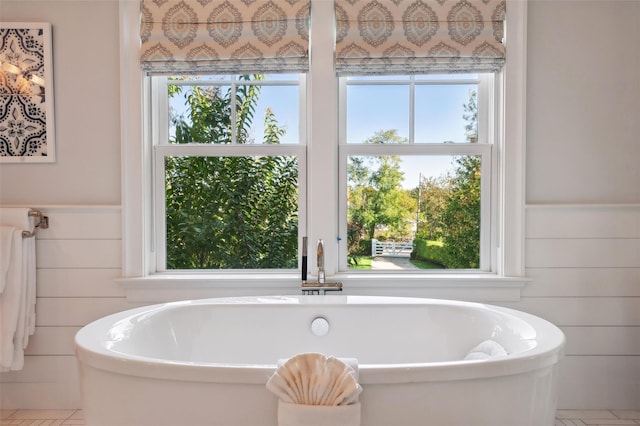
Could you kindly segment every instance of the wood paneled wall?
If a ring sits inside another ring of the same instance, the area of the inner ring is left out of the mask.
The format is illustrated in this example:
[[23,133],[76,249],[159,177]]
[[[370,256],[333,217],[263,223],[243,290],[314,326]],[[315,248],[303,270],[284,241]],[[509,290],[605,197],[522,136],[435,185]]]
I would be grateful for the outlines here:
[[[499,304],[538,315],[560,326],[567,336],[566,356],[561,365],[559,407],[564,408],[597,409],[602,408],[640,409],[640,205],[586,205],[566,206],[540,205],[527,207],[526,263],[528,276],[534,280],[524,288],[521,301]],[[74,334],[84,325],[105,315],[133,307],[126,299],[123,289],[112,280],[120,276],[121,254],[120,207],[40,207],[50,217],[51,227],[37,234],[38,275],[37,328],[29,343],[24,370],[0,374],[1,408],[79,408],[81,403],[73,341]]]
[[121,275],[121,207],[62,207],[30,206],[39,209],[49,216],[50,228],[38,231],[36,241],[37,277],[36,332],[30,339],[25,355],[24,370],[0,374],[0,408],[61,408],[79,408],[81,404],[77,367],[74,351],[74,335],[81,327],[98,318],[131,307],[126,301],[124,291],[113,280]]
[[564,408],[613,408],[640,409],[640,205],[540,205],[527,207],[526,260],[527,276],[534,280],[525,287],[520,302],[505,305],[538,315],[558,325],[565,333],[567,341],[566,355],[561,365],[559,407]]

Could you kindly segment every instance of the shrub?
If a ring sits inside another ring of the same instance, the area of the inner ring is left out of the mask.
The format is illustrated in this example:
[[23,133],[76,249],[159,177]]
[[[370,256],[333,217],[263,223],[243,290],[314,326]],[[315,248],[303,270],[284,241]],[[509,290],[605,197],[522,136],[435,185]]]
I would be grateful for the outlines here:
[[414,248],[412,254],[412,258],[426,261],[438,264],[447,267],[445,260],[445,254],[443,249],[444,245],[441,241],[428,240],[416,238],[414,241]]

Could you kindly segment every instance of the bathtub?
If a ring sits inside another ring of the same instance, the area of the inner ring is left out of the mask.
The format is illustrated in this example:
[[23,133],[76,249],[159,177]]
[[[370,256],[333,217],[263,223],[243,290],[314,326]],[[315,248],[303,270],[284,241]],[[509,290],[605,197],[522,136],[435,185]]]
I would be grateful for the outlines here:
[[[275,370],[277,361],[305,352],[316,352],[358,360],[362,425],[463,426],[541,426],[554,424],[558,364],[563,352],[564,336],[558,328],[543,319],[522,312],[483,304],[412,298],[349,296],[272,296],[209,299],[162,304],[134,309],[107,316],[81,328],[75,339],[86,422],[87,426],[162,426],[230,425],[265,426],[277,424],[277,399],[264,385]],[[509,354],[484,360],[464,361],[465,356],[475,345],[490,338],[504,347]]]

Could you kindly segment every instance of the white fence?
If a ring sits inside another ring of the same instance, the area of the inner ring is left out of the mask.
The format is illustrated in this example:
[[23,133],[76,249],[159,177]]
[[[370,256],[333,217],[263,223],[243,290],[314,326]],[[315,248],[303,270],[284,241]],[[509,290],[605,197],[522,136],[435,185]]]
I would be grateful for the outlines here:
[[372,239],[372,256],[410,256],[413,249],[413,240],[407,241],[380,241],[376,239]]

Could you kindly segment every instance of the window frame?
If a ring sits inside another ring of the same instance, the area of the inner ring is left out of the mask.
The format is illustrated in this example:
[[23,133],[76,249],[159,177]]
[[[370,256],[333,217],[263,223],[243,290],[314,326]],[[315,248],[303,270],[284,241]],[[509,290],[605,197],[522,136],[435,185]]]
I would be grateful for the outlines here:
[[[338,184],[338,144],[323,146],[313,141],[335,140],[338,130],[338,113],[326,107],[338,103],[338,79],[333,72],[317,71],[322,63],[333,63],[333,3],[320,0],[312,0],[314,39],[310,73],[307,77],[307,107],[309,118],[307,129],[307,158],[315,161],[307,163],[307,193],[306,206],[309,242],[324,238],[326,245],[325,269],[328,276],[344,282],[345,294],[385,295],[447,298],[482,301],[518,300],[525,284],[524,229],[526,106],[526,0],[507,0],[507,26],[508,54],[496,92],[499,102],[499,136],[505,143],[495,154],[494,170],[501,170],[493,189],[498,196],[497,207],[492,213],[498,217],[499,229],[494,230],[496,237],[495,270],[487,273],[467,274],[407,274],[400,276],[392,271],[375,275],[343,273],[338,272],[338,201],[335,195]],[[157,302],[190,298],[266,294],[300,294],[300,278],[294,273],[251,274],[240,276],[230,273],[213,277],[209,274],[159,274],[154,272],[153,195],[151,178],[152,158],[151,148],[145,139],[149,134],[149,105],[145,104],[150,88],[139,64],[139,4],[128,0],[120,0],[121,137],[122,157],[122,278],[117,280],[124,288],[128,300],[138,302]],[[315,258],[310,256],[309,271],[315,271]]]
[[[477,270],[423,270],[424,275],[445,274],[472,274],[496,271],[495,254],[497,243],[495,230],[499,228],[498,215],[492,214],[497,208],[498,202],[495,190],[498,174],[494,169],[495,155],[502,143],[495,131],[498,103],[496,99],[495,86],[500,84],[501,75],[484,73],[475,78],[464,79],[439,77],[436,79],[422,78],[416,81],[415,76],[405,76],[382,78],[373,80],[349,82],[347,77],[339,78],[339,105],[340,117],[338,142],[339,146],[339,236],[339,271],[365,274],[365,271],[349,271],[347,264],[347,170],[348,158],[355,155],[364,156],[396,155],[401,156],[419,155],[423,156],[436,155],[477,155],[481,157],[481,195],[480,264]],[[408,144],[396,145],[370,145],[347,142],[347,86],[352,85],[400,85],[409,87],[409,136]],[[477,85],[478,122],[478,139],[476,143],[423,143],[415,141],[415,100],[414,93],[416,86],[427,85],[456,85],[469,83]],[[377,272],[368,272],[372,275],[381,273]],[[408,271],[398,271],[403,274]]]
[[[153,215],[153,235],[155,256],[151,260],[155,265],[151,267],[154,273],[198,273],[217,274],[233,272],[239,274],[249,274],[254,272],[269,273],[273,270],[259,269],[239,269],[215,271],[211,270],[174,270],[166,268],[166,203],[165,158],[171,156],[206,156],[217,157],[240,156],[295,156],[298,161],[298,218],[304,218],[306,214],[306,142],[305,119],[299,119],[298,128],[297,143],[285,143],[276,145],[260,144],[238,144],[235,140],[230,144],[193,143],[185,144],[173,144],[169,142],[169,106],[168,87],[170,83],[167,76],[147,76],[150,86],[148,103],[155,105],[150,111],[150,120],[151,134],[147,143],[152,145],[152,158]],[[277,80],[254,82],[242,82],[238,80],[208,81],[196,82],[201,86],[215,86],[226,82],[230,86],[239,86],[248,84],[273,87],[284,86],[298,88],[298,117],[306,117],[305,109],[306,75],[297,73],[298,79],[297,84],[293,86],[293,80]],[[298,220],[298,233],[303,236],[306,231],[306,221]],[[189,87],[195,80],[188,80],[177,83]],[[232,138],[236,137],[234,128],[232,128]],[[276,269],[277,272],[288,271],[284,269]],[[233,104],[231,114],[236,113]]]

